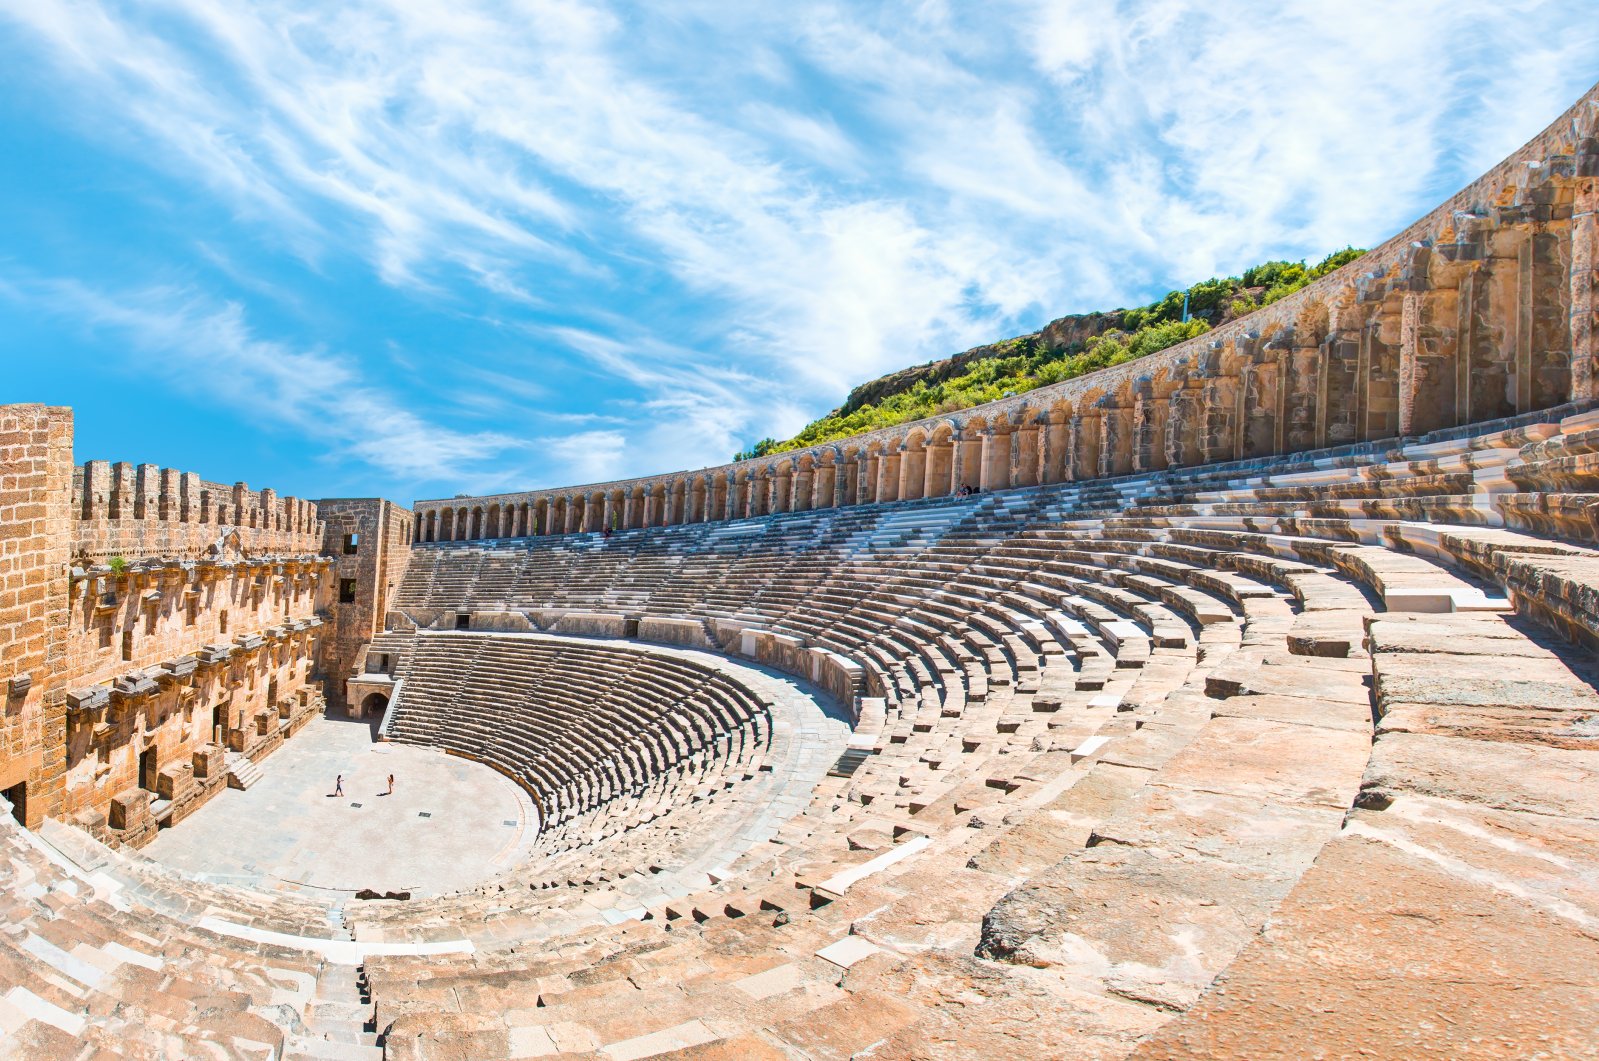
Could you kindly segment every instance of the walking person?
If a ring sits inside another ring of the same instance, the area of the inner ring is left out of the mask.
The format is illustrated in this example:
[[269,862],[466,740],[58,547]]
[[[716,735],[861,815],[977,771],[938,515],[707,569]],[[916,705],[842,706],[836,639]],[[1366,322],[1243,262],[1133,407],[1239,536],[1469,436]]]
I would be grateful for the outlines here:
[[342,774],[339,774],[336,778],[336,782],[333,794],[335,796],[343,796],[344,794],[342,788]]
[[387,795],[392,795],[394,791],[395,778],[393,774],[389,774],[387,779],[388,785]]

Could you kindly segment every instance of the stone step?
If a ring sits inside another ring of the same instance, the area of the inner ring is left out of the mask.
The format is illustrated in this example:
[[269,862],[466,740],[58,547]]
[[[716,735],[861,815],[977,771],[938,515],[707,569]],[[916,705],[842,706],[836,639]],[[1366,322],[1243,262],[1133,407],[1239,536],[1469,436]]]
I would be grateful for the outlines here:
[[264,776],[260,767],[246,756],[230,751],[226,756],[225,763],[228,774],[228,784],[231,789],[247,790]]

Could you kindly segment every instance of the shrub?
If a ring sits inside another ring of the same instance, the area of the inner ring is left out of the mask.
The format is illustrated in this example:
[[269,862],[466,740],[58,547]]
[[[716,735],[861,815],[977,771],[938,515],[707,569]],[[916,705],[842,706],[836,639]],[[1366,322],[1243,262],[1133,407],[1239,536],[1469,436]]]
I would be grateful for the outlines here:
[[[982,404],[1043,386],[1073,379],[1099,369],[1144,357],[1206,332],[1224,310],[1233,318],[1273,303],[1365,253],[1348,246],[1309,268],[1305,262],[1271,261],[1245,270],[1242,277],[1210,278],[1182,291],[1171,291],[1148,305],[1120,311],[1120,326],[1064,348],[1049,349],[1037,333],[994,343],[994,354],[968,363],[961,374],[931,383],[925,378],[876,402],[815,420],[790,439],[780,442],[767,438],[735,456],[736,461],[799,449]],[[1247,288],[1263,289],[1258,303]],[[1190,320],[1182,320],[1186,298]]]

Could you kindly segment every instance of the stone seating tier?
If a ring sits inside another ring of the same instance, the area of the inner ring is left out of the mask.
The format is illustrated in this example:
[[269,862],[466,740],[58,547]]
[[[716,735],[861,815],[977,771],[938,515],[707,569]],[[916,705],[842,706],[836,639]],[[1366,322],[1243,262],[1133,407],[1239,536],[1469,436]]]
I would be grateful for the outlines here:
[[[691,895],[648,901],[649,847],[626,828],[563,852],[563,886],[438,900],[425,917],[483,924],[495,941],[464,962],[382,958],[368,968],[391,1055],[435,1057],[542,1051],[641,1057],[672,1048],[761,1057],[795,1049],[834,1057],[870,1048],[873,1056],[971,1056],[1024,1042],[1047,1054],[1061,1026],[1093,1052],[1207,1057],[1221,1041],[1263,1057],[1305,981],[1293,962],[1309,945],[1356,945],[1359,917],[1338,926],[1311,916],[1340,877],[1370,867],[1380,881],[1476,882],[1465,917],[1504,907],[1508,917],[1567,919],[1554,933],[1565,953],[1589,959],[1579,923],[1596,912],[1577,868],[1483,886],[1495,871],[1470,817],[1487,775],[1461,776],[1430,746],[1425,761],[1377,771],[1385,742],[1418,737],[1491,746],[1473,756],[1582,755],[1589,688],[1579,657],[1525,617],[1556,621],[1556,632],[1591,635],[1580,591],[1540,596],[1533,575],[1577,577],[1594,556],[1580,541],[1539,538],[1515,513],[1523,449],[1591,430],[1577,413],[1560,421],[1297,460],[1281,472],[1217,469],[970,498],[940,532],[901,542],[897,525],[950,499],[640,532],[420,547],[398,605],[424,627],[443,614],[514,615],[535,629],[565,613],[690,617],[716,633],[756,627],[852,658],[867,674],[856,741],[871,750],[849,776],[829,779],[768,847],[747,849]],[[1420,661],[1432,621],[1544,661],[1549,703],[1569,697],[1573,711],[1467,707],[1509,692],[1479,685],[1409,705],[1449,660],[1449,637]],[[1427,959],[1384,982],[1405,1006],[1442,999],[1449,971]],[[1529,836],[1560,806],[1563,831],[1592,819],[1545,791],[1495,822]],[[1246,970],[1258,1013],[1211,988],[1218,973]],[[374,920],[387,932],[420,931],[423,911],[394,908]],[[1512,1007],[1514,1029],[1531,1035],[1550,1007]],[[957,1019],[937,1000],[959,989],[975,999]],[[1372,912],[1393,948],[1402,911]],[[1509,976],[1477,985],[1499,1002],[1516,993]],[[1346,1012],[1375,1004],[1349,976]],[[1433,1049],[1469,1054],[1467,1039],[1443,1032]],[[532,990],[540,1005],[510,1013],[502,1000]],[[1332,1034],[1353,1034],[1337,1013],[1314,1018]],[[616,909],[615,923],[594,924],[581,906]],[[442,572],[461,597],[439,596]]]
[[[1599,709],[1579,640],[1595,637],[1595,554],[1580,527],[1558,538],[1525,522],[1521,469],[1587,445],[1593,417],[1568,411],[1548,419],[1258,465],[651,531],[416,547],[393,628],[372,642],[400,681],[396,738],[454,742],[556,795],[532,857],[468,893],[326,911],[261,908],[286,938],[310,940],[316,924],[362,950],[361,999],[336,1012],[379,1031],[386,1057],[875,1056],[1282,1056],[1303,1040],[1408,1056],[1581,1055],[1599,1031],[1593,997],[1569,972],[1597,966],[1593,721]],[[740,678],[724,686],[663,647],[548,637],[573,615],[594,630],[661,630],[727,656],[803,671],[822,649],[861,668],[848,706],[855,728],[812,781],[781,787],[803,745]],[[141,870],[136,895],[150,924],[187,932],[198,912],[173,897],[194,886]],[[315,1032],[333,1018],[314,998],[277,1010],[288,1056],[336,1056]],[[120,1019],[65,995],[52,997],[113,1055]],[[17,1037],[53,1035],[59,1013],[36,1008],[10,1018]],[[206,1041],[226,1032],[197,1018],[172,1034]],[[248,904],[195,893],[241,924]],[[1345,504],[1419,504],[1400,518]],[[320,951],[286,951],[314,972]],[[97,872],[133,879],[117,860]]]

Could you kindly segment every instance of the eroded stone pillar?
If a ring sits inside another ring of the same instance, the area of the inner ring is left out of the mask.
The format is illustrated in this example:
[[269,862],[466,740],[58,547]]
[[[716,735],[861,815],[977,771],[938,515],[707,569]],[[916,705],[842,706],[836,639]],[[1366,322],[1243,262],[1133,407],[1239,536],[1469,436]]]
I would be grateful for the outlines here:
[[926,449],[921,446],[912,447],[906,446],[900,454],[900,474],[898,496],[899,500],[908,500],[923,497],[926,456]]
[[1072,417],[1069,423],[1068,458],[1069,478],[1073,481],[1082,481],[1096,478],[1100,475],[1102,432],[1100,423],[1101,417],[1098,413],[1086,413]]
[[1135,403],[1133,412],[1132,471],[1139,473],[1155,472],[1166,467],[1165,426],[1166,402],[1156,396],[1152,381],[1140,380],[1135,386]]
[[1080,418],[1072,417],[1069,423],[1063,414],[1053,414],[1040,425],[1039,449],[1041,465],[1042,482],[1049,485],[1082,477],[1074,457],[1079,451],[1077,440]]
[[812,468],[802,468],[793,475],[793,498],[790,511],[805,511],[810,509],[812,505],[815,473]]
[[1590,176],[1581,180],[1576,191],[1572,223],[1569,330],[1571,337],[1571,395],[1574,400],[1599,400],[1599,310],[1599,181]]
[[1100,443],[1098,473],[1100,477],[1106,478],[1130,474],[1132,470],[1132,444],[1129,420],[1131,411],[1122,408],[1111,401],[1102,399],[1100,418]]
[[1458,319],[1458,290],[1407,291],[1403,297],[1400,322],[1399,409],[1400,417],[1399,430],[1402,435],[1422,434],[1452,425],[1457,414],[1455,392],[1457,377],[1455,353],[1456,339],[1454,324]]
[[901,466],[903,459],[901,448],[890,444],[882,454],[879,463],[879,473],[876,489],[876,500],[880,502],[893,502],[899,500],[901,496],[900,489],[903,476]]
[[1038,423],[1025,422],[1011,432],[1011,463],[1014,470],[1014,485],[1027,487],[1039,485],[1039,450],[1040,444]]
[[950,439],[940,443],[929,444],[924,451],[924,480],[921,496],[930,498],[944,496],[950,493],[952,482],[954,441]]
[[1296,452],[1317,446],[1321,390],[1320,381],[1324,371],[1320,336],[1296,330],[1292,344],[1286,356],[1287,379],[1283,389],[1283,419],[1281,452]]

